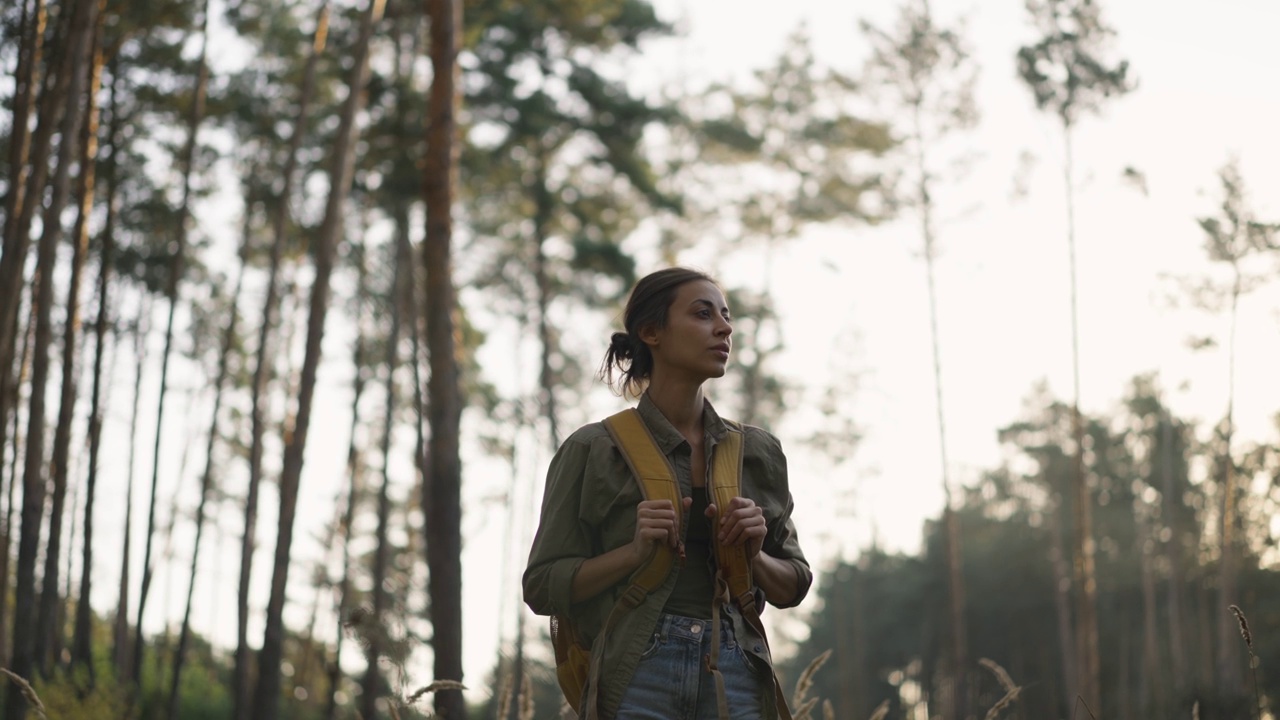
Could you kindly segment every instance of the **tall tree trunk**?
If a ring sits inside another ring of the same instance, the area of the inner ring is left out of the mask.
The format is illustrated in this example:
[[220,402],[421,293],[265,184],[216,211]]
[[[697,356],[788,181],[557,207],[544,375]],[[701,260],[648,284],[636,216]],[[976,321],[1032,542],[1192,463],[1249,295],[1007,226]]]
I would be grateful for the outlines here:
[[[17,35],[19,48],[15,70],[8,158],[10,171],[4,205],[6,230],[9,223],[14,221],[16,212],[23,201],[27,168],[27,158],[30,148],[30,119],[32,100],[37,98],[47,12],[43,0],[20,0],[22,5]],[[6,252],[11,248],[4,246]]]
[[[390,463],[391,438],[393,433],[397,394],[394,376],[399,363],[400,311],[402,276],[402,264],[396,261],[389,298],[391,307],[390,327],[386,347],[385,403],[381,447],[383,466],[382,478],[378,493],[375,547],[371,570],[372,610],[367,627],[370,631],[366,638],[366,672],[362,683],[361,712],[364,717],[378,717],[376,701],[386,692],[386,684],[378,667],[378,661],[384,651],[385,623],[383,617],[388,608],[388,597],[384,588],[389,562],[390,549],[388,535],[391,506],[389,487],[391,482]],[[399,253],[400,238],[408,233],[408,207],[396,208],[396,249]]]
[[[97,98],[101,78],[100,7],[95,7],[91,24],[87,90],[85,97],[84,120],[80,129],[79,173],[77,195],[79,203],[76,223],[71,236],[73,251],[71,272],[66,297],[59,415],[55,432],[52,460],[53,494],[41,600],[37,623],[37,659],[43,675],[48,676],[62,643],[64,600],[58,589],[61,530],[68,476],[72,424],[77,396],[77,342],[80,332],[80,291],[88,243],[88,225],[93,206],[97,155],[98,109]],[[77,88],[78,80],[71,87]]]
[[[8,641],[8,623],[7,618],[13,521],[14,499],[14,490],[17,484],[17,468],[23,439],[21,433],[20,414],[15,407],[12,432],[13,446],[13,453],[10,459],[9,476],[13,479],[6,488],[4,531],[0,539],[0,662],[6,667],[10,666],[12,649]],[[34,340],[35,322],[29,322],[24,333],[16,377],[18,387],[25,380],[29,367],[30,353]]]
[[282,174],[281,190],[272,212],[272,244],[270,254],[268,278],[251,387],[251,436],[249,460],[249,481],[246,494],[237,602],[237,645],[235,650],[232,687],[232,720],[239,720],[247,715],[250,707],[250,653],[247,634],[251,572],[255,547],[258,499],[261,480],[266,422],[264,404],[271,373],[272,360],[269,348],[276,320],[279,295],[279,275],[298,153],[304,136],[309,103],[314,90],[317,60],[327,38],[328,6],[323,4],[319,13],[311,50],[306,63],[297,113]]
[[[43,518],[46,479],[44,461],[45,395],[50,368],[49,349],[52,337],[53,275],[55,271],[57,244],[61,234],[60,216],[69,192],[70,170],[79,133],[88,61],[87,35],[97,6],[95,0],[84,0],[71,8],[72,20],[66,46],[69,51],[64,61],[68,79],[61,99],[65,107],[60,125],[61,139],[51,198],[45,214],[37,255],[37,278],[33,304],[36,310],[27,445],[24,461],[22,525],[16,571],[13,642],[11,672],[28,679],[39,660],[39,634],[31,620],[36,614],[35,571]],[[16,684],[9,684],[5,708],[14,720],[23,720],[27,707],[26,700]],[[30,208],[39,203],[31,202],[23,207]],[[43,174],[37,171],[31,177]]]
[[1183,598],[1187,589],[1184,566],[1182,529],[1178,514],[1182,504],[1182,498],[1178,496],[1174,472],[1174,448],[1175,438],[1172,414],[1163,407],[1160,422],[1161,467],[1163,504],[1170,540],[1165,546],[1170,568],[1167,587],[1168,605],[1168,633],[1172,666],[1172,688],[1187,688],[1190,681],[1187,664]]
[[[3,244],[3,253],[0,257],[0,416],[10,408],[17,396],[17,387],[10,375],[17,334],[16,329],[27,254],[31,244],[30,229],[36,208],[40,206],[49,169],[49,155],[54,132],[63,122],[64,110],[68,107],[69,87],[75,73],[71,59],[76,53],[56,53],[51,61],[49,78],[42,89],[39,73],[45,32],[46,12],[42,0],[36,0],[29,58],[25,87],[15,87],[15,93],[21,90],[30,102],[39,98],[36,130],[25,145],[21,144],[27,132],[28,116],[18,114],[19,107],[15,104],[13,139],[21,143],[18,147],[11,146],[11,160],[25,155],[27,162],[11,165],[12,179],[6,202]],[[91,0],[80,0],[64,9],[60,25],[81,17]],[[15,103],[21,98],[15,95]]]
[[1075,230],[1074,223],[1074,181],[1072,141],[1072,125],[1064,123],[1065,162],[1064,168],[1067,208],[1067,225],[1070,285],[1072,368],[1073,389],[1072,422],[1074,442],[1073,504],[1074,518],[1074,549],[1073,576],[1075,589],[1078,677],[1080,694],[1095,713],[1100,713],[1100,661],[1097,619],[1097,593],[1092,522],[1092,496],[1088,486],[1084,458],[1084,424],[1080,406],[1079,335]]
[[[423,497],[432,622],[435,680],[462,680],[461,525],[459,431],[462,403],[457,352],[454,341],[456,301],[452,275],[452,206],[456,184],[456,138],[458,98],[456,61],[461,33],[462,9],[459,0],[429,0],[427,7],[430,20],[430,52],[434,73],[430,96],[424,181],[426,224],[424,261],[426,273],[426,306],[431,373],[428,386],[430,427],[429,470]],[[461,720],[466,717],[465,702],[460,690],[447,690],[434,695],[435,713],[447,720]]]
[[298,490],[300,482],[325,322],[328,308],[335,247],[341,234],[345,203],[352,180],[357,133],[356,120],[363,106],[368,75],[369,42],[375,25],[382,16],[383,0],[371,0],[362,18],[358,39],[352,51],[352,66],[348,91],[333,148],[329,195],[322,224],[314,242],[315,275],[312,287],[307,337],[294,430],[286,445],[280,483],[280,512],[272,582],[254,697],[252,717],[256,720],[273,720],[277,717],[284,635],[283,614]]
[[[9,282],[21,277],[21,263],[7,264],[6,259],[18,249],[9,245],[10,226],[15,220],[23,201],[30,143],[29,127],[32,101],[37,97],[44,32],[47,14],[43,0],[22,0],[23,5],[18,35],[20,44],[17,65],[15,69],[9,149],[10,176],[4,204],[5,219],[0,240],[3,255],[0,259],[0,281]],[[21,295],[21,282],[0,283],[0,349],[0,490],[5,487],[4,455],[7,444],[8,414],[12,408],[16,414],[16,385],[11,375],[13,353],[16,342],[18,302]],[[7,576],[0,584],[0,627],[4,626],[4,617],[7,604]],[[5,631],[0,628],[0,656],[5,653]],[[8,527],[6,523],[4,543],[6,557],[8,549]],[[17,475],[10,471],[8,481],[11,487]],[[9,313],[13,313],[13,320],[5,322]],[[7,573],[7,556],[3,562]],[[14,457],[18,455],[15,443]]]
[[[1072,585],[1063,538],[1062,519],[1063,493],[1055,492],[1053,506],[1046,514],[1047,522],[1046,528],[1050,538],[1050,561],[1054,579],[1054,602],[1056,625],[1060,649],[1062,676],[1062,696],[1067,699],[1069,707],[1073,702],[1078,685],[1077,681],[1078,667],[1076,660],[1075,636],[1072,625],[1071,606],[1071,591]],[[1061,710],[1068,711],[1070,707]]]
[[129,637],[129,606],[133,497],[136,463],[138,427],[141,410],[140,400],[145,366],[148,354],[146,340],[149,334],[151,311],[149,296],[144,290],[141,294],[140,305],[133,329],[135,368],[129,437],[129,457],[126,484],[121,571],[115,620],[113,627],[113,657],[118,680],[124,684],[135,680],[131,674],[133,653]]
[[1231,295],[1228,346],[1228,402],[1223,424],[1222,453],[1220,459],[1222,475],[1220,525],[1221,549],[1219,589],[1219,597],[1215,612],[1218,632],[1216,661],[1218,689],[1226,696],[1233,698],[1243,693],[1241,669],[1238,661],[1240,650],[1234,618],[1227,609],[1231,604],[1239,605],[1238,580],[1241,551],[1237,536],[1238,502],[1232,446],[1234,427],[1235,350],[1239,300],[1242,290],[1242,279],[1239,267],[1233,263],[1235,275]]
[[[85,498],[80,591],[76,614],[72,647],[72,665],[84,668],[92,684],[94,680],[94,664],[92,660],[92,612],[90,603],[93,559],[94,504],[102,428],[101,392],[109,313],[109,281],[114,252],[114,237],[116,217],[116,159],[118,135],[117,105],[113,72],[110,105],[112,118],[108,133],[111,146],[111,158],[107,167],[106,217],[102,233],[97,299],[98,309],[94,327],[95,346],[88,432],[89,451]],[[85,158],[96,156],[98,109],[94,102],[89,109],[85,146]],[[90,97],[95,97],[100,84],[103,57],[99,30],[92,73]],[[82,197],[94,195],[92,191],[82,187]],[[86,216],[92,205],[87,203],[81,207]],[[86,162],[86,167],[91,169],[94,165]]]
[[342,676],[341,660],[348,614],[351,579],[350,541],[355,512],[362,486],[363,461],[361,457],[358,430],[361,424],[360,404],[366,384],[365,374],[361,371],[365,368],[365,337],[362,327],[363,303],[367,293],[367,276],[364,252],[356,248],[352,253],[357,259],[356,309],[354,314],[356,333],[353,362],[353,384],[351,422],[346,466],[349,484],[342,518],[339,525],[341,548],[341,573],[336,598],[336,619],[334,656],[329,668],[329,688],[325,719],[334,720],[337,713],[337,693]]
[[[246,194],[239,269],[230,302],[229,316],[222,338],[217,369],[213,387],[214,399],[205,451],[206,466],[201,476],[200,491],[195,520],[195,534],[183,618],[177,647],[173,657],[169,702],[169,718],[178,719],[180,684],[190,633],[190,621],[205,519],[207,502],[215,487],[215,444],[220,435],[220,418],[223,394],[229,372],[229,362],[236,342],[239,317],[238,309],[251,243],[253,210],[255,199],[251,190]],[[245,184],[251,188],[258,171],[256,166],[251,169]]]
[[953,706],[949,715],[956,720],[963,720],[968,710],[968,689],[966,674],[968,666],[965,609],[965,591],[963,575],[963,551],[959,520],[954,510],[947,449],[935,269],[937,252],[932,213],[933,209],[925,153],[924,125],[921,118],[923,95],[912,105],[918,179],[917,191],[925,259],[935,393],[942,482],[945,502],[944,519],[948,576],[948,591],[953,692]]
[[1143,661],[1141,677],[1145,690],[1140,697],[1140,707],[1143,717],[1170,717],[1165,699],[1168,695],[1163,669],[1160,659],[1160,638],[1158,628],[1157,584],[1155,575],[1153,546],[1156,541],[1150,522],[1144,520],[1140,525],[1138,550],[1141,566],[1143,613]]
[[[548,187],[547,169],[545,155],[540,154],[537,160],[533,188],[535,204],[534,225],[534,275],[537,289],[538,323],[537,327],[540,350],[539,381],[539,393],[543,415],[548,425],[548,442],[553,452],[560,444],[557,419],[558,415],[555,392],[555,374],[551,366],[551,359],[555,345],[548,316],[553,293],[547,268],[546,244],[553,210],[551,193]],[[513,685],[516,694],[520,685]]]
[[199,127],[204,116],[208,73],[207,58],[208,40],[209,0],[204,0],[200,25],[201,49],[197,65],[197,75],[188,116],[187,138],[179,159],[183,187],[176,226],[176,246],[169,265],[166,292],[169,308],[161,361],[161,371],[154,446],[147,535],[144,547],[144,558],[136,619],[132,678],[135,683],[140,683],[142,665],[145,652],[143,637],[143,620],[152,577],[151,558],[155,516],[155,503],[160,471],[165,406],[168,386],[168,374],[179,295],[180,281],[185,269],[187,245],[187,226],[190,215],[191,187]]

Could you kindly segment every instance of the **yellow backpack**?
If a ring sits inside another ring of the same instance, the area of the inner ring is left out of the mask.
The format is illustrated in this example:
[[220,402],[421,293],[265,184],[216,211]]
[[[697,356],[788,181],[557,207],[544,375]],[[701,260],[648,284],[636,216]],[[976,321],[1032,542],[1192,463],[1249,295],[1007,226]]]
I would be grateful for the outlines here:
[[[640,485],[645,500],[668,500],[677,508],[681,507],[681,493],[673,468],[636,410],[628,409],[608,417],[603,423]],[[590,649],[567,616],[553,616],[550,623],[559,683],[571,707],[585,720],[595,720],[598,713],[597,682],[587,682],[599,674],[599,655],[592,662]],[[719,627],[719,608],[722,601],[731,601],[738,606],[744,618],[765,639],[765,631],[759,615],[749,563],[744,546],[715,544],[717,601],[712,603],[713,627]],[[602,643],[621,617],[642,603],[651,592],[663,584],[674,561],[674,553],[667,545],[656,544],[649,560],[632,574],[627,587],[614,606],[596,642]],[[712,501],[719,508],[726,507],[738,495],[743,455],[743,434],[738,423],[728,422],[731,431],[713,450],[712,473],[708,481]],[[719,642],[713,642],[708,665],[716,681],[719,713],[722,720],[728,720],[727,700],[722,676],[718,668]],[[793,720],[775,673],[773,680],[780,720]],[[581,707],[583,689],[589,685],[586,707]]]

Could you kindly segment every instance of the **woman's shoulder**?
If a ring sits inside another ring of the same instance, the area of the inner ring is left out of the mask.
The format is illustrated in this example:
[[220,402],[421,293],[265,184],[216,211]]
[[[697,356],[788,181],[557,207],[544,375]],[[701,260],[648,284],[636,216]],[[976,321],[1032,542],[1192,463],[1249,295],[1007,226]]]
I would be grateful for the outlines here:
[[748,452],[760,452],[782,454],[781,442],[772,432],[760,427],[743,423],[729,422],[730,427],[734,427],[743,433],[744,448]]
[[612,444],[612,439],[602,421],[598,421],[586,424],[578,428],[563,441],[562,447],[573,445],[584,445],[589,446],[602,441]]

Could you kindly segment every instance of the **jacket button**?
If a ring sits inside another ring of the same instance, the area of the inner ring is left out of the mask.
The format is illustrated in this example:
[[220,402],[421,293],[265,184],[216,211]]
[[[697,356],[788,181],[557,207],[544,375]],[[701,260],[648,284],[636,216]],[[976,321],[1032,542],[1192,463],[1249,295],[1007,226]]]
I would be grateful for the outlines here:
[[700,633],[703,627],[699,624],[694,624],[690,627],[690,631],[695,635]]

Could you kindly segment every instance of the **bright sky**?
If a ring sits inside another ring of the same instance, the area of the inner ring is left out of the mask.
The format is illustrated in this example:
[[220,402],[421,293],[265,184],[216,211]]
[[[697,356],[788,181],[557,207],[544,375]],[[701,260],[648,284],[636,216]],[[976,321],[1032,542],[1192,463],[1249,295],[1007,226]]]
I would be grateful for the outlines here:
[[[1280,6],[1267,0],[1176,3],[1106,2],[1104,16],[1118,30],[1117,50],[1132,63],[1140,88],[1082,123],[1077,138],[1077,214],[1083,408],[1104,413],[1120,400],[1132,375],[1158,370],[1177,411],[1216,421],[1227,403],[1223,352],[1191,353],[1185,342],[1190,335],[1225,335],[1226,323],[1170,304],[1170,275],[1199,275],[1207,268],[1195,218],[1215,213],[1220,194],[1216,172],[1232,154],[1238,156],[1254,208],[1262,219],[1280,219],[1280,102],[1273,88],[1280,52],[1271,35],[1280,22]],[[1034,111],[1030,95],[1015,76],[1013,52],[1032,37],[1021,4],[934,1],[935,13],[944,21],[964,13],[982,72],[976,93],[982,119],[968,146],[981,154],[964,183],[936,189],[943,211],[938,283],[946,413],[953,478],[966,482],[1000,460],[995,430],[1018,417],[1023,399],[1041,379],[1062,398],[1070,394],[1070,336],[1060,134],[1053,120]],[[940,510],[941,490],[923,262],[914,218],[883,226],[816,229],[775,256],[772,273],[788,346],[777,367],[797,382],[855,369],[863,377],[849,404],[867,437],[854,458],[838,469],[802,451],[786,422],[776,429],[789,453],[799,529],[816,568],[869,542],[874,533],[887,548],[911,552],[918,548],[923,521]],[[865,17],[883,26],[891,19],[892,3],[737,0],[659,0],[659,12],[689,28],[688,38],[654,47],[633,74],[649,87],[683,75],[689,82],[738,76],[775,58],[787,34],[805,21],[822,63],[853,73],[864,57],[855,21]],[[499,636],[510,639],[511,616],[533,517],[508,517],[491,498],[507,489],[508,469],[466,457],[465,666],[473,697],[482,698]],[[342,485],[349,418],[349,333],[331,323],[304,480],[288,619],[296,629],[306,623],[311,601],[303,561],[321,553],[316,537],[331,519],[332,499]],[[1271,286],[1244,299],[1240,314],[1237,416],[1243,438],[1263,437],[1280,402],[1280,378],[1273,372],[1280,293]],[[239,518],[227,512],[219,550],[204,557],[195,619],[225,647],[234,643],[234,602]],[[548,453],[524,442],[516,505],[531,509],[538,496]],[[266,604],[275,521],[273,490],[263,501],[256,608]],[[179,616],[185,571],[157,578],[148,622]],[[100,497],[101,547],[118,548],[123,491]],[[94,598],[100,610],[113,605],[119,556],[102,551]],[[1035,157],[1025,198],[1013,198],[1014,179],[1025,153]],[[1120,179],[1126,165],[1145,173],[1151,193],[1146,198]],[[728,266],[734,277],[761,277],[760,260],[745,256]],[[486,358],[504,354],[517,339],[494,334]],[[600,334],[573,340],[598,358],[607,336]],[[122,444],[127,410],[115,409],[112,443]],[[592,400],[592,419],[614,408],[603,394]],[[531,367],[513,367],[507,379],[533,378]],[[172,432],[176,444],[184,416],[175,410]],[[429,663],[411,680],[415,687],[428,681]],[[854,348],[841,367],[836,348]],[[710,264],[696,249],[685,261]],[[203,466],[194,452],[188,477]]]

